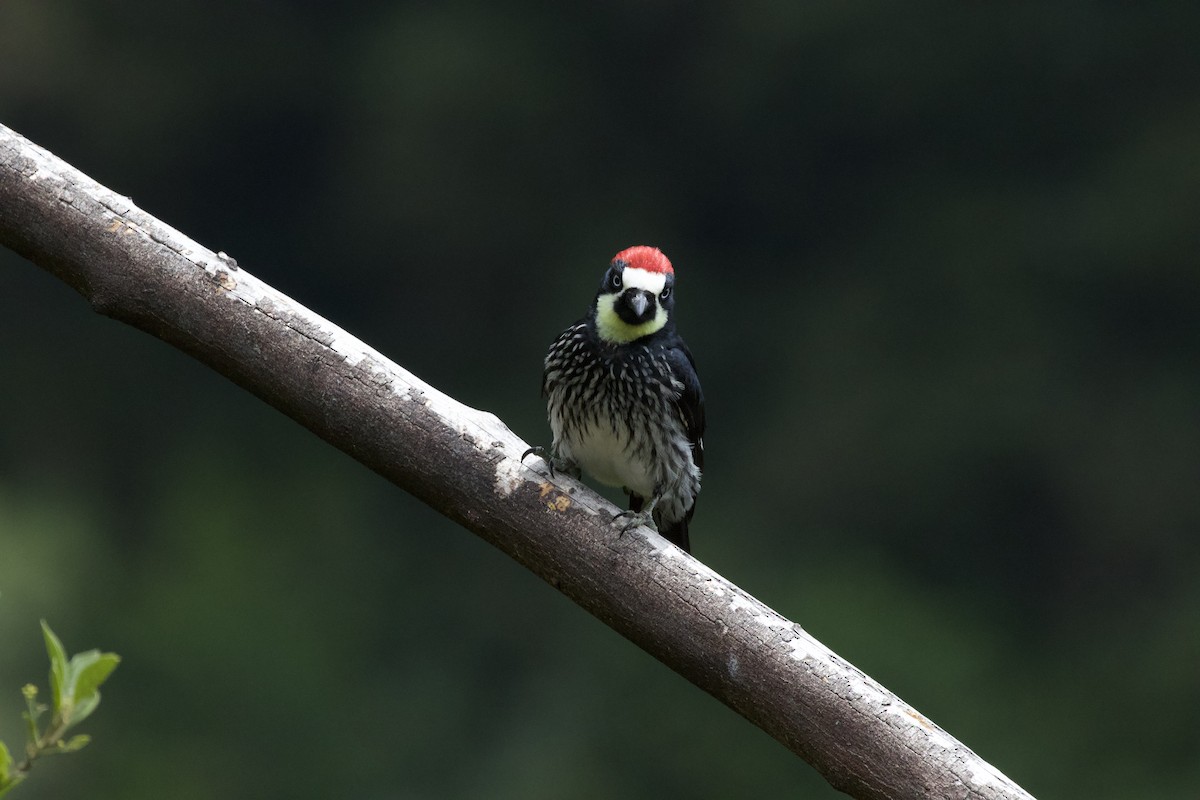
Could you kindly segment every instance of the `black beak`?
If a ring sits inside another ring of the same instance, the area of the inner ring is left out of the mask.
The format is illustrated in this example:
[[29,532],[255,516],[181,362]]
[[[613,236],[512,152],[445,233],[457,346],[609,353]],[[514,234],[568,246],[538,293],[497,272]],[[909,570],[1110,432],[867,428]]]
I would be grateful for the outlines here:
[[643,290],[640,290],[629,297],[629,305],[635,317],[640,319],[644,316],[650,301],[649,294]]

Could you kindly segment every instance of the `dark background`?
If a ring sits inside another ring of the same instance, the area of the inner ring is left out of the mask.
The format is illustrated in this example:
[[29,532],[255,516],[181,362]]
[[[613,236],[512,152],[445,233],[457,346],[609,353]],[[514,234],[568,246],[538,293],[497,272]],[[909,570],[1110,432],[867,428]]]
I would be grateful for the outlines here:
[[[635,242],[662,246],[679,271],[678,322],[697,359],[708,398],[707,479],[692,532],[696,556],[791,618],[934,719],[1038,797],[1193,798],[1200,789],[1200,224],[1200,4],[623,3],[137,2],[6,0],[0,7],[0,121],[321,313],[460,400],[495,412],[530,442],[549,441],[538,384],[546,344],[584,311],[611,254]],[[25,261],[0,252],[0,735],[19,747],[20,684],[45,681],[38,618],[47,617],[72,651],[98,646],[125,657],[87,730],[96,741],[80,755],[39,766],[17,798],[603,798],[836,796],[806,764],[497,553],[210,371],[161,343],[92,313],[77,295]]]

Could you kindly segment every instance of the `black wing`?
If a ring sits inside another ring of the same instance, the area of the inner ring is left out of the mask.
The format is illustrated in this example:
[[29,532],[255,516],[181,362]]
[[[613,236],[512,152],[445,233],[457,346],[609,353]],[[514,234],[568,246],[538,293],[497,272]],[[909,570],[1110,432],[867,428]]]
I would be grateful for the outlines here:
[[542,375],[541,392],[543,397],[548,397],[551,382],[556,381],[560,378],[563,370],[563,364],[576,360],[579,350],[587,336],[587,320],[583,319],[561,332],[551,345],[544,360],[544,367]]
[[[692,355],[682,340],[676,336],[667,349],[668,361],[674,377],[682,386],[681,394],[675,402],[675,408],[683,425],[690,444],[694,463],[702,472],[704,463],[703,438],[705,423],[704,398]],[[694,497],[683,518],[670,525],[659,525],[659,532],[666,538],[690,553],[689,524],[695,509]]]
[[668,349],[669,362],[674,376],[683,386],[682,393],[675,405],[684,425],[691,447],[694,461],[697,467],[702,470],[704,465],[703,436],[705,429],[705,420],[704,399],[693,357],[683,340],[677,339],[674,345]]

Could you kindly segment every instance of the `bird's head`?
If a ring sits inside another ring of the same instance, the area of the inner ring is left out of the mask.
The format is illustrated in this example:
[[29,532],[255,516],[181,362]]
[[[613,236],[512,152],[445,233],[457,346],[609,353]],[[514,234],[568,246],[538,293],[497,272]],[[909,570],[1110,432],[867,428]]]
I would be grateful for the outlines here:
[[674,273],[671,263],[659,249],[647,246],[634,246],[617,253],[612,260],[596,296],[594,312],[597,332],[602,340],[616,344],[625,344],[659,331],[668,324],[674,305],[673,291]]

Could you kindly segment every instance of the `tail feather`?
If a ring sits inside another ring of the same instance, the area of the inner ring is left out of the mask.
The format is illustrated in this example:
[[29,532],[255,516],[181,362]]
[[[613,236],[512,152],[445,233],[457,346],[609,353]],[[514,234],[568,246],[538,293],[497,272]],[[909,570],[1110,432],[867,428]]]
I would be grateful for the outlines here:
[[686,552],[690,554],[690,545],[688,529],[688,521],[685,519],[668,526],[664,526],[660,525],[659,530],[660,534],[665,538],[678,546]]

